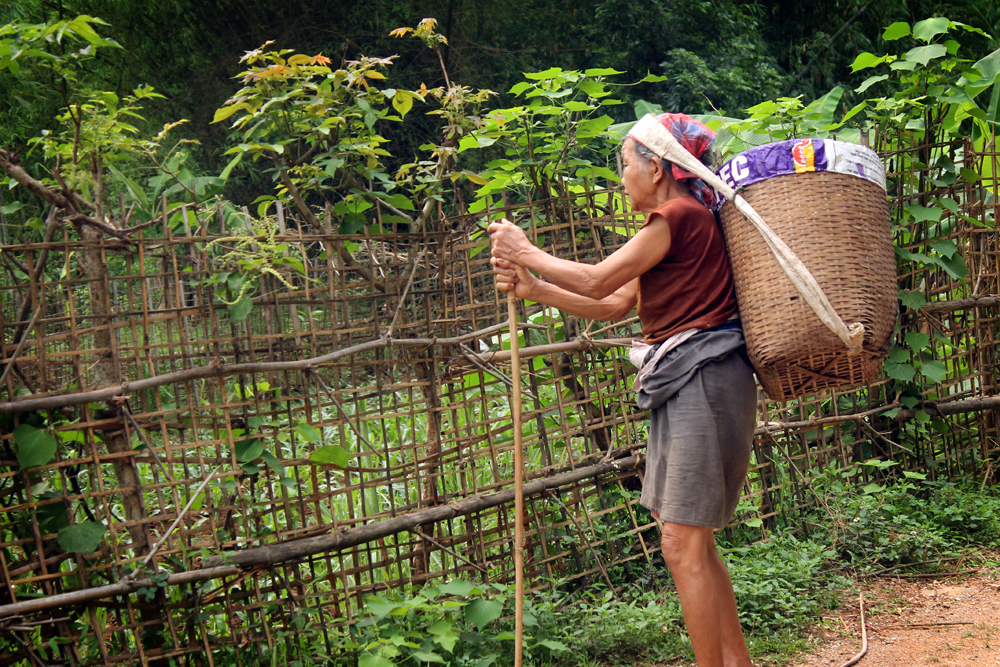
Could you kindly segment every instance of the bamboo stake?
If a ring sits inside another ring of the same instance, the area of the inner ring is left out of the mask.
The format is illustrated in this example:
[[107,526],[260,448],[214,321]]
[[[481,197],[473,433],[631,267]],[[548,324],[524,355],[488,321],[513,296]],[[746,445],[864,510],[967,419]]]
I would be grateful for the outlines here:
[[520,377],[519,330],[517,324],[517,303],[512,289],[507,295],[508,316],[513,386],[511,390],[511,406],[514,440],[515,539],[514,544],[515,588],[515,644],[514,663],[515,667],[522,667],[523,632],[523,598],[524,592],[523,569],[523,516],[524,512],[523,483],[522,439]]

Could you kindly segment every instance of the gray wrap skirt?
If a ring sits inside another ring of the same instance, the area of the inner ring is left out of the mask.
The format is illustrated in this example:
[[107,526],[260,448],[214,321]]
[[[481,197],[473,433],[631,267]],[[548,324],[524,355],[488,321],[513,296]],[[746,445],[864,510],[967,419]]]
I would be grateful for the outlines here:
[[756,419],[756,384],[747,358],[740,329],[701,332],[664,356],[652,373],[644,379],[638,398],[639,407],[652,410],[643,486],[640,503],[664,521],[687,525],[725,528],[738,503],[748,468]]

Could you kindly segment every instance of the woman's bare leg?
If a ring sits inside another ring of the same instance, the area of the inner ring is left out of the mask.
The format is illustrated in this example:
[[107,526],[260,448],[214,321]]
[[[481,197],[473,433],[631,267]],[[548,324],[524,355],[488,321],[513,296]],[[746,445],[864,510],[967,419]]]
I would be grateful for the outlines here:
[[738,618],[732,584],[724,565],[715,548],[714,530],[709,527],[690,526],[664,522],[661,545],[665,561],[670,569],[680,598],[685,623],[699,667],[752,667]]

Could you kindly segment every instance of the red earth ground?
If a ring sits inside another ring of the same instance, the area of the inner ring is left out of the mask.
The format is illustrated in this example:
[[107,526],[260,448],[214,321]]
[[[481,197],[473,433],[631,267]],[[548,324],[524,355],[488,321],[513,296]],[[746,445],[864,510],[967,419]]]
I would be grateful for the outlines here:
[[[883,578],[858,584],[865,597],[868,637],[868,653],[856,664],[860,667],[911,667],[915,666],[1000,667],[1000,569],[984,567],[974,573],[955,577],[913,579]],[[815,633],[817,641],[815,652],[792,663],[796,667],[840,667],[861,650],[859,603],[856,596],[852,602],[845,598],[844,605],[835,615],[828,615]]]
[[[913,578],[887,576],[858,582],[853,592],[844,593],[841,608],[827,613],[820,624],[811,631],[812,650],[789,661],[762,660],[759,667],[841,667],[858,654],[862,646],[858,593],[864,594],[868,651],[855,665],[863,667],[1000,667],[1000,570],[994,557],[993,562],[962,575]],[[674,661],[661,667],[697,667]]]

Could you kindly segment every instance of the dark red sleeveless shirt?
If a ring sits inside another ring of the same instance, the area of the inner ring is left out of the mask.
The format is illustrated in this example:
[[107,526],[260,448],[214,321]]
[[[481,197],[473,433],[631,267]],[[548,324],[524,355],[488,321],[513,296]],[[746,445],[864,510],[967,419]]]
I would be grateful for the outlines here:
[[674,334],[690,328],[707,329],[720,325],[738,312],[731,269],[721,230],[712,213],[692,196],[669,200],[649,215],[643,226],[648,225],[656,215],[662,216],[669,226],[671,235],[670,248],[657,265],[639,277],[638,313],[646,343],[656,343],[665,340]]

